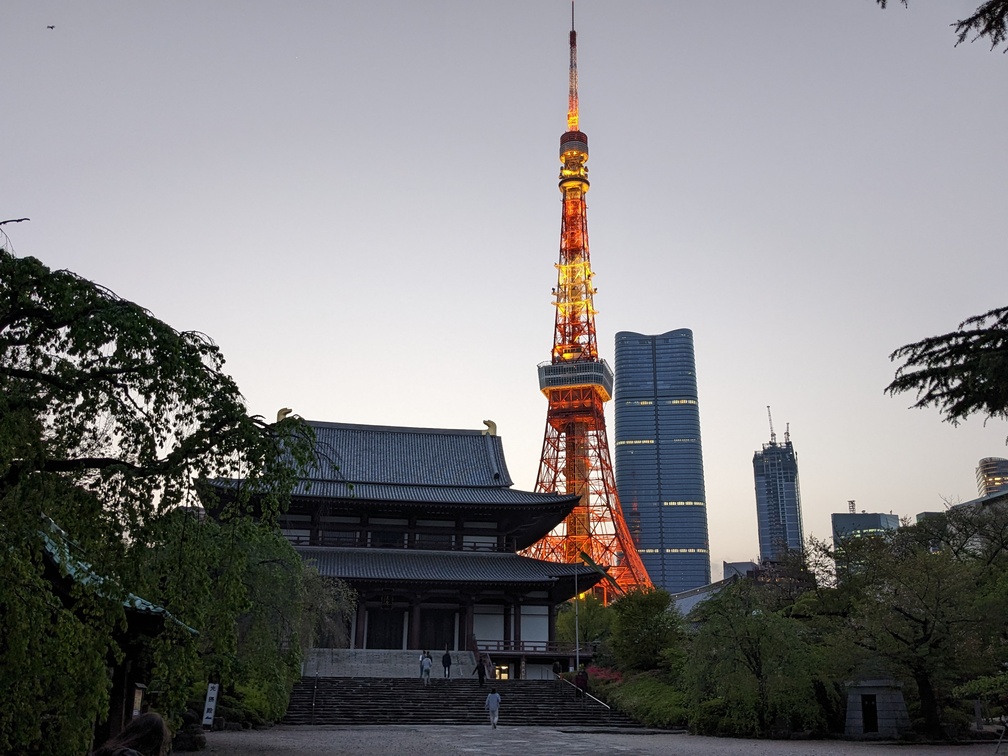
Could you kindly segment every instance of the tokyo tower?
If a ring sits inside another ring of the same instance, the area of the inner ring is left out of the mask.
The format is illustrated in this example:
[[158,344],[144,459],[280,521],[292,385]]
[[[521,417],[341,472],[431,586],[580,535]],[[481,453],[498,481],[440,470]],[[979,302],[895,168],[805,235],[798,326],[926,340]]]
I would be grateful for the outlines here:
[[562,220],[557,285],[554,290],[555,324],[551,360],[538,366],[539,386],[549,403],[536,491],[580,494],[580,501],[564,522],[525,552],[530,556],[552,561],[573,563],[581,561],[584,555],[605,569],[622,590],[650,587],[651,582],[634,545],[618,499],[605,426],[604,403],[611,398],[614,377],[609,365],[598,357],[592,277],[589,253],[585,196],[588,190],[588,138],[579,128],[576,52],[572,5],[567,131],[561,136],[559,189],[562,195]]

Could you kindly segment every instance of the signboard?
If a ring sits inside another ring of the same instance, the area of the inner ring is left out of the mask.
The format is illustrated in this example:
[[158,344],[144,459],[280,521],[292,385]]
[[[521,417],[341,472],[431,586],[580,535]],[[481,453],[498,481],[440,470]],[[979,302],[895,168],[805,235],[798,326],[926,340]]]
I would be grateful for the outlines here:
[[205,705],[203,719],[203,727],[206,728],[212,727],[214,718],[219,686],[219,683],[209,683],[208,688]]

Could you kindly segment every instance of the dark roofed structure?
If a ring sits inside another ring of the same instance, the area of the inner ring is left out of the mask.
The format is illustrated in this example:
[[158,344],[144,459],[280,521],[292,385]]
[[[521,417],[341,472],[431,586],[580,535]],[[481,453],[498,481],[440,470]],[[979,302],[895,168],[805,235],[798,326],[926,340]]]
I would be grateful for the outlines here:
[[[299,553],[323,575],[344,579],[359,593],[357,617],[351,629],[351,647],[363,649],[449,649],[493,652],[496,661],[532,676],[549,676],[552,660],[568,656],[555,642],[556,606],[601,580],[601,574],[584,565],[545,562],[516,554],[546,535],[570,513],[580,497],[515,490],[506,464],[501,439],[489,431],[391,427],[309,421],[316,435],[317,466],[294,490],[288,511],[280,517],[280,527]],[[226,496],[229,482],[219,482],[218,489]]]
[[500,437],[478,430],[454,430],[361,425],[354,424],[309,422],[316,434],[318,452],[322,462],[312,481],[323,481],[415,486],[439,488],[507,488],[513,484],[506,466]]

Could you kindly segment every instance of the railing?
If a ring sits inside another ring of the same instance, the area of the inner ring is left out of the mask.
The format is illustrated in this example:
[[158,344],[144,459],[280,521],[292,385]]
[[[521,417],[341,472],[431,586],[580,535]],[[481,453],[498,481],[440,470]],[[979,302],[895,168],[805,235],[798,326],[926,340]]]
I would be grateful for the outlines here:
[[311,715],[311,725],[315,724],[316,697],[318,685],[319,676],[317,669],[314,683],[312,696]]
[[509,545],[499,546],[495,543],[486,542],[480,543],[453,543],[415,542],[407,546],[403,543],[376,545],[368,545],[367,539],[362,537],[354,538],[322,538],[313,540],[311,536],[284,534],[286,539],[294,546],[318,546],[336,548],[373,548],[430,551],[513,553],[514,549]]
[[[574,643],[541,641],[489,640],[482,640],[474,642],[477,652],[509,652],[549,654],[575,655],[575,647]],[[594,655],[597,644],[591,643],[585,643],[580,646],[580,655],[584,657],[590,657]]]
[[593,696],[585,690],[583,691],[561,675],[553,673],[558,680],[568,685],[574,689],[575,695],[580,694],[595,701],[607,709],[611,710],[610,706],[604,702]]

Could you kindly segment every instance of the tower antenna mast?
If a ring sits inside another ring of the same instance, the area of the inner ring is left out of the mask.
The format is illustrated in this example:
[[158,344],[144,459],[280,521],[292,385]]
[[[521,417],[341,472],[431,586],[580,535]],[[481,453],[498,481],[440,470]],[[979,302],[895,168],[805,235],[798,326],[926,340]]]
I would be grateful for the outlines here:
[[571,7],[571,15],[572,21],[569,39],[570,52],[569,77],[568,116],[568,132],[577,132],[579,125],[579,111],[577,65],[576,33],[574,23],[574,1],[572,0]]

